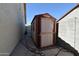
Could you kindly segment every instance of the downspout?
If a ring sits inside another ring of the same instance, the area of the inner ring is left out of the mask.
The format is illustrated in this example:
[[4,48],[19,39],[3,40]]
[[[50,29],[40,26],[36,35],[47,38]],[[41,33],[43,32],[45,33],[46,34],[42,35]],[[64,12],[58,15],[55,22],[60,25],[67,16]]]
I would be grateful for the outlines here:
[[74,49],[76,45],[75,46],[76,42],[76,21],[77,17],[75,17],[74,24],[75,25],[74,28]]

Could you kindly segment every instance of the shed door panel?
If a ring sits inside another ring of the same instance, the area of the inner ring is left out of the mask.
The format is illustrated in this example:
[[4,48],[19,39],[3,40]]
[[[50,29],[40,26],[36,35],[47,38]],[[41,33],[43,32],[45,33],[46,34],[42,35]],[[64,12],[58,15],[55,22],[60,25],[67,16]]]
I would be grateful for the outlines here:
[[52,34],[43,34],[45,35],[41,35],[41,47],[50,46],[48,45],[53,45],[53,38]]
[[49,21],[49,18],[42,18],[41,23],[41,32],[52,32],[53,30],[53,25],[52,27],[53,23],[50,19]]
[[41,47],[50,46],[48,45],[53,45],[53,25],[52,27],[53,23],[50,19],[49,21],[49,18],[42,18],[41,21]]
[[45,20],[41,20],[41,32],[46,32],[46,21]]

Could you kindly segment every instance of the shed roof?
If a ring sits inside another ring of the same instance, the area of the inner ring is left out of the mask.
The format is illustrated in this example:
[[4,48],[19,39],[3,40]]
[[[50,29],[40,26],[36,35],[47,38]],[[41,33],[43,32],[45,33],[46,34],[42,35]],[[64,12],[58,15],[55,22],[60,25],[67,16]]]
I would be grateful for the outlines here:
[[31,23],[33,22],[36,17],[40,17],[51,18],[52,18],[55,22],[56,18],[52,16],[48,13],[44,13],[44,14],[35,15]]
[[79,4],[78,4],[73,8],[60,18],[57,22],[61,20],[70,13],[74,10],[79,7]]

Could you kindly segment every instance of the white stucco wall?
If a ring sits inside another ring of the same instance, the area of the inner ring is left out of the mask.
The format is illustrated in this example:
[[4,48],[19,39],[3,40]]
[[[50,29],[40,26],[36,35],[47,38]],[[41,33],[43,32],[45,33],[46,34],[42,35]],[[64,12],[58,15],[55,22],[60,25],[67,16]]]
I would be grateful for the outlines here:
[[66,16],[62,19],[59,21],[59,29],[58,32],[59,30],[58,36],[66,42],[68,43],[77,50],[78,50],[79,53],[79,7],[77,8]]
[[22,35],[24,30],[24,17],[23,19],[24,16],[24,12],[23,14],[24,10],[23,12],[24,8],[23,10],[23,4],[18,4],[10,3],[12,4],[6,3],[8,4],[0,4],[0,55],[10,55],[10,54],[20,39],[22,39]]

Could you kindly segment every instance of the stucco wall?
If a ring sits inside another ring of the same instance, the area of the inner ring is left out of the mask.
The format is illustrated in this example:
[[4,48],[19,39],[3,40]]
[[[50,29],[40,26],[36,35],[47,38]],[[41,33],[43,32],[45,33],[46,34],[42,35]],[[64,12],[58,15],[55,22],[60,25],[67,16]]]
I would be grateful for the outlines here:
[[73,47],[79,52],[79,7],[77,8],[66,16],[62,19],[59,21],[59,28],[58,33],[59,31],[58,35],[60,38],[69,44]]
[[0,4],[0,55],[10,55],[10,54],[20,39],[22,39],[22,35],[24,30],[24,17],[23,19],[24,16],[24,12],[23,14],[24,10],[23,12],[24,8],[23,10],[23,4],[12,4],[14,3],[10,4],[9,3],[7,4]]

